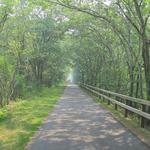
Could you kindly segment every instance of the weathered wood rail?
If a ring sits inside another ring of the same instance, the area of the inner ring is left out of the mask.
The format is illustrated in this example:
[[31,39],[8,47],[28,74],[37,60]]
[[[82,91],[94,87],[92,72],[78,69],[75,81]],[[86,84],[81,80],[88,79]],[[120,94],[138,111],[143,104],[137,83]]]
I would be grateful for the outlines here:
[[[150,103],[149,101],[137,98],[135,98],[128,96],[124,95],[109,91],[99,88],[89,85],[85,84],[81,84],[81,88],[82,87],[90,92],[95,95],[99,97],[100,99],[107,100],[108,104],[108,105],[112,104],[116,105],[115,106],[116,111],[118,107],[119,106],[125,110],[124,112],[124,116],[127,117],[128,117],[129,112],[131,112],[137,114],[141,119],[140,124],[142,128],[144,128],[146,120],[150,120],[150,115],[147,111],[147,108],[150,107]],[[130,104],[129,102],[133,103],[139,106],[135,108],[131,105],[128,104]]]

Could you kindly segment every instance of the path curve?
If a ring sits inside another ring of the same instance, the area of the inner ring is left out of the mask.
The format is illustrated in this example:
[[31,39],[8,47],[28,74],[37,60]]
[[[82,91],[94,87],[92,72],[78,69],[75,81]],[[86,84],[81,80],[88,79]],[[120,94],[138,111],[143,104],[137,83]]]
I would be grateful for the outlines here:
[[29,144],[28,145],[27,150],[149,150],[149,148],[145,145],[134,135],[121,124],[116,120],[114,119],[110,113],[99,106],[99,104],[95,103],[90,96],[89,96],[84,92],[76,85],[69,85],[65,90],[63,95],[61,99],[57,104],[53,111],[50,114],[45,122]]

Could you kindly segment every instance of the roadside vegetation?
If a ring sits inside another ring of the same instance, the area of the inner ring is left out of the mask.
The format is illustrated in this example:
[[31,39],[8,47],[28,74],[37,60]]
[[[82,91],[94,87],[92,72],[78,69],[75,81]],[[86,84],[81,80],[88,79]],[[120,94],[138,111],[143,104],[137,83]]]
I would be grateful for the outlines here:
[[55,85],[66,78],[66,73],[68,66],[74,68],[74,77],[75,81],[88,84],[112,91],[139,98],[150,100],[150,30],[150,5],[149,0],[137,1],[139,0],[106,0],[94,1],[54,0],[37,0],[33,2],[28,0],[22,1],[16,1],[2,0],[0,3],[0,103],[1,107],[10,103],[10,101],[22,96],[27,91],[33,89],[38,86],[50,86]]
[[15,102],[10,103],[9,105],[4,107],[0,109],[0,150],[23,150],[27,143],[41,124],[42,124],[44,120],[48,115],[49,112],[51,111],[63,92],[65,86],[61,85],[60,86],[56,86],[49,88],[44,87],[40,89],[29,94],[27,95],[29,96],[23,99],[19,99]]

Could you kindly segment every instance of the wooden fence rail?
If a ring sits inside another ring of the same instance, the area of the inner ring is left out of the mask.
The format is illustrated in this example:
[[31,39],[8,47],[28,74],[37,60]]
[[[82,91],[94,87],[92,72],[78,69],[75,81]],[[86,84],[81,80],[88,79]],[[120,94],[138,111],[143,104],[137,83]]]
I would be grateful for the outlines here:
[[[146,119],[147,120],[150,120],[150,115],[147,111],[146,113],[148,107],[150,107],[150,103],[149,101],[137,98],[135,98],[128,96],[124,95],[109,91],[102,89],[89,85],[85,84],[81,84],[81,87],[85,88],[87,90],[97,96],[104,99],[105,100],[107,100],[108,104],[108,105],[112,103],[112,104],[116,105],[115,106],[116,111],[118,106],[119,106],[125,110],[124,112],[124,116],[127,117],[129,112],[135,113],[136,114],[140,116],[141,118],[141,123],[140,123],[142,128],[144,128],[145,124]],[[139,105],[139,107],[136,107],[136,108],[131,105],[132,106],[128,105],[131,104],[128,102],[134,102],[134,103]]]

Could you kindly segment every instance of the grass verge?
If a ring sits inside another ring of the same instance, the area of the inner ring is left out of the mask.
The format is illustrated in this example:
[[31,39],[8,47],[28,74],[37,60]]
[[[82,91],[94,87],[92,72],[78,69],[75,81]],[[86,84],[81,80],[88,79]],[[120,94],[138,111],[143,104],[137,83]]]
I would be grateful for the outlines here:
[[63,92],[64,88],[64,86],[59,86],[57,87],[48,88],[44,87],[38,92],[33,93],[30,97],[23,100],[18,100],[17,102],[13,102],[9,105],[5,107],[0,109],[1,114],[0,121],[0,150],[22,150],[25,148],[26,144],[37,130],[40,125],[41,125],[45,118],[52,109]]

